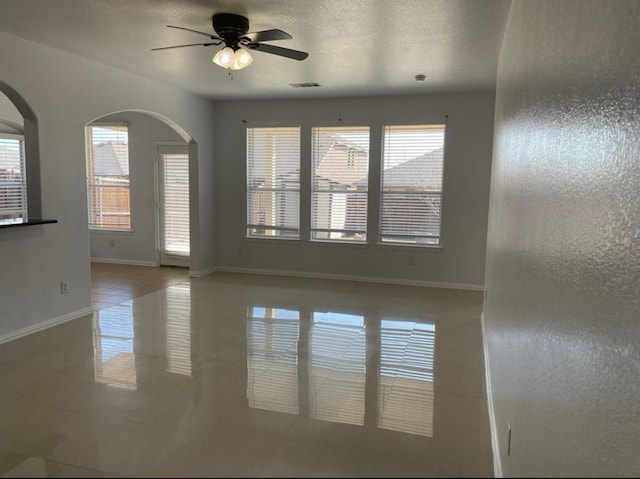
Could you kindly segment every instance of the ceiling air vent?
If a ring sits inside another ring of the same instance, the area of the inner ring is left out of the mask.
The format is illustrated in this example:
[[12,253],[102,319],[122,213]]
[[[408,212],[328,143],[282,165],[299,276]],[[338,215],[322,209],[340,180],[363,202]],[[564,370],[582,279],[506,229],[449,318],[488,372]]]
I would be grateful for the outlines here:
[[307,82],[303,83],[294,83],[290,84],[291,87],[296,88],[305,88],[316,87],[320,87],[320,84],[316,82]]

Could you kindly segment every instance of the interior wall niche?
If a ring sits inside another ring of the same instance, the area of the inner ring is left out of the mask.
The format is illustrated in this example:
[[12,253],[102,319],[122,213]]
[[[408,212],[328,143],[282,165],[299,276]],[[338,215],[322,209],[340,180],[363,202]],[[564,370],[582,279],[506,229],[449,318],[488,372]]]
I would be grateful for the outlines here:
[[23,97],[9,85],[0,80],[0,92],[5,95],[0,95],[0,132],[24,135],[25,160],[27,188],[27,200],[28,214],[30,218],[42,218],[41,182],[40,175],[40,158],[38,124],[36,115]]

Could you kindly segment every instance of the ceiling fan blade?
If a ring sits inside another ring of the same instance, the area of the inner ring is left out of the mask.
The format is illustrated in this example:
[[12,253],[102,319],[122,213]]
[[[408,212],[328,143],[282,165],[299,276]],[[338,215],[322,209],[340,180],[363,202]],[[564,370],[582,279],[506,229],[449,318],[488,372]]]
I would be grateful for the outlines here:
[[184,27],[171,25],[167,25],[167,27],[172,28],[179,29],[196,33],[207,36],[208,37],[212,39],[218,40],[222,40],[221,38],[215,35],[208,33],[199,31]]
[[154,48],[150,49],[153,51],[158,50],[164,50],[178,48],[196,46],[206,46],[217,45],[221,44],[218,42],[212,43],[214,42],[210,43],[200,43],[186,44],[173,46],[163,47]]
[[303,60],[308,57],[308,53],[306,52],[291,49],[260,43],[253,43],[246,45],[246,48],[263,52],[277,55],[296,60]]
[[248,38],[251,43],[255,43],[264,41],[281,40],[292,39],[291,35],[281,30],[277,29],[272,29],[256,32],[252,32],[242,35],[242,38]]

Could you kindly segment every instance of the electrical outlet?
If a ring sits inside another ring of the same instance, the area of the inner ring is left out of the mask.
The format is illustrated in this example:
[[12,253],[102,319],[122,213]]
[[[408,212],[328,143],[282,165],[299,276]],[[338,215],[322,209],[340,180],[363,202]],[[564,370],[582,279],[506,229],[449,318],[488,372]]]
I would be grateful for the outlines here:
[[414,256],[409,256],[407,263],[409,266],[413,266],[414,262]]
[[61,281],[60,284],[60,293],[63,294],[67,294],[68,292],[68,286],[66,282],[65,281]]
[[510,456],[511,451],[512,433],[512,428],[510,422],[508,422],[507,437],[507,456]]
[[115,245],[115,240],[113,239],[111,239],[109,243],[110,247],[114,247]]

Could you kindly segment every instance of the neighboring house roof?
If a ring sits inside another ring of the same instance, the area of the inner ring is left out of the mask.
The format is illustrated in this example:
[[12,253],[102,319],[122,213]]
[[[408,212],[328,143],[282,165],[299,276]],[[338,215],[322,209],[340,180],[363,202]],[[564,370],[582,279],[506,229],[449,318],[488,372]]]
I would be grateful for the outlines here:
[[129,176],[128,146],[126,142],[110,141],[94,145],[94,160],[95,170],[94,174],[97,176]]
[[[358,146],[339,140],[335,140],[324,154],[321,161],[316,170],[316,175],[329,181],[330,182],[347,186],[352,186],[360,179],[367,176],[368,168],[368,155],[367,151]],[[352,155],[352,164],[346,167],[349,155]]]
[[[386,188],[416,188],[431,190],[440,190],[442,185],[442,174],[443,148],[439,148],[418,157],[400,163],[384,171],[384,184]],[[365,177],[356,183],[358,185],[365,185],[368,179]]]
[[[340,138],[330,138],[318,145],[318,156],[322,159],[316,171],[317,176],[333,184],[351,186],[358,180],[367,175],[368,165],[368,156],[367,151],[357,144],[351,143]],[[277,179],[284,182],[290,182],[299,178],[300,169],[287,170],[289,165],[276,162],[274,166]],[[252,173],[253,178],[257,184],[264,184],[265,166],[258,162],[255,166]],[[349,168],[343,168],[348,161],[349,150],[353,156],[353,165]]]

